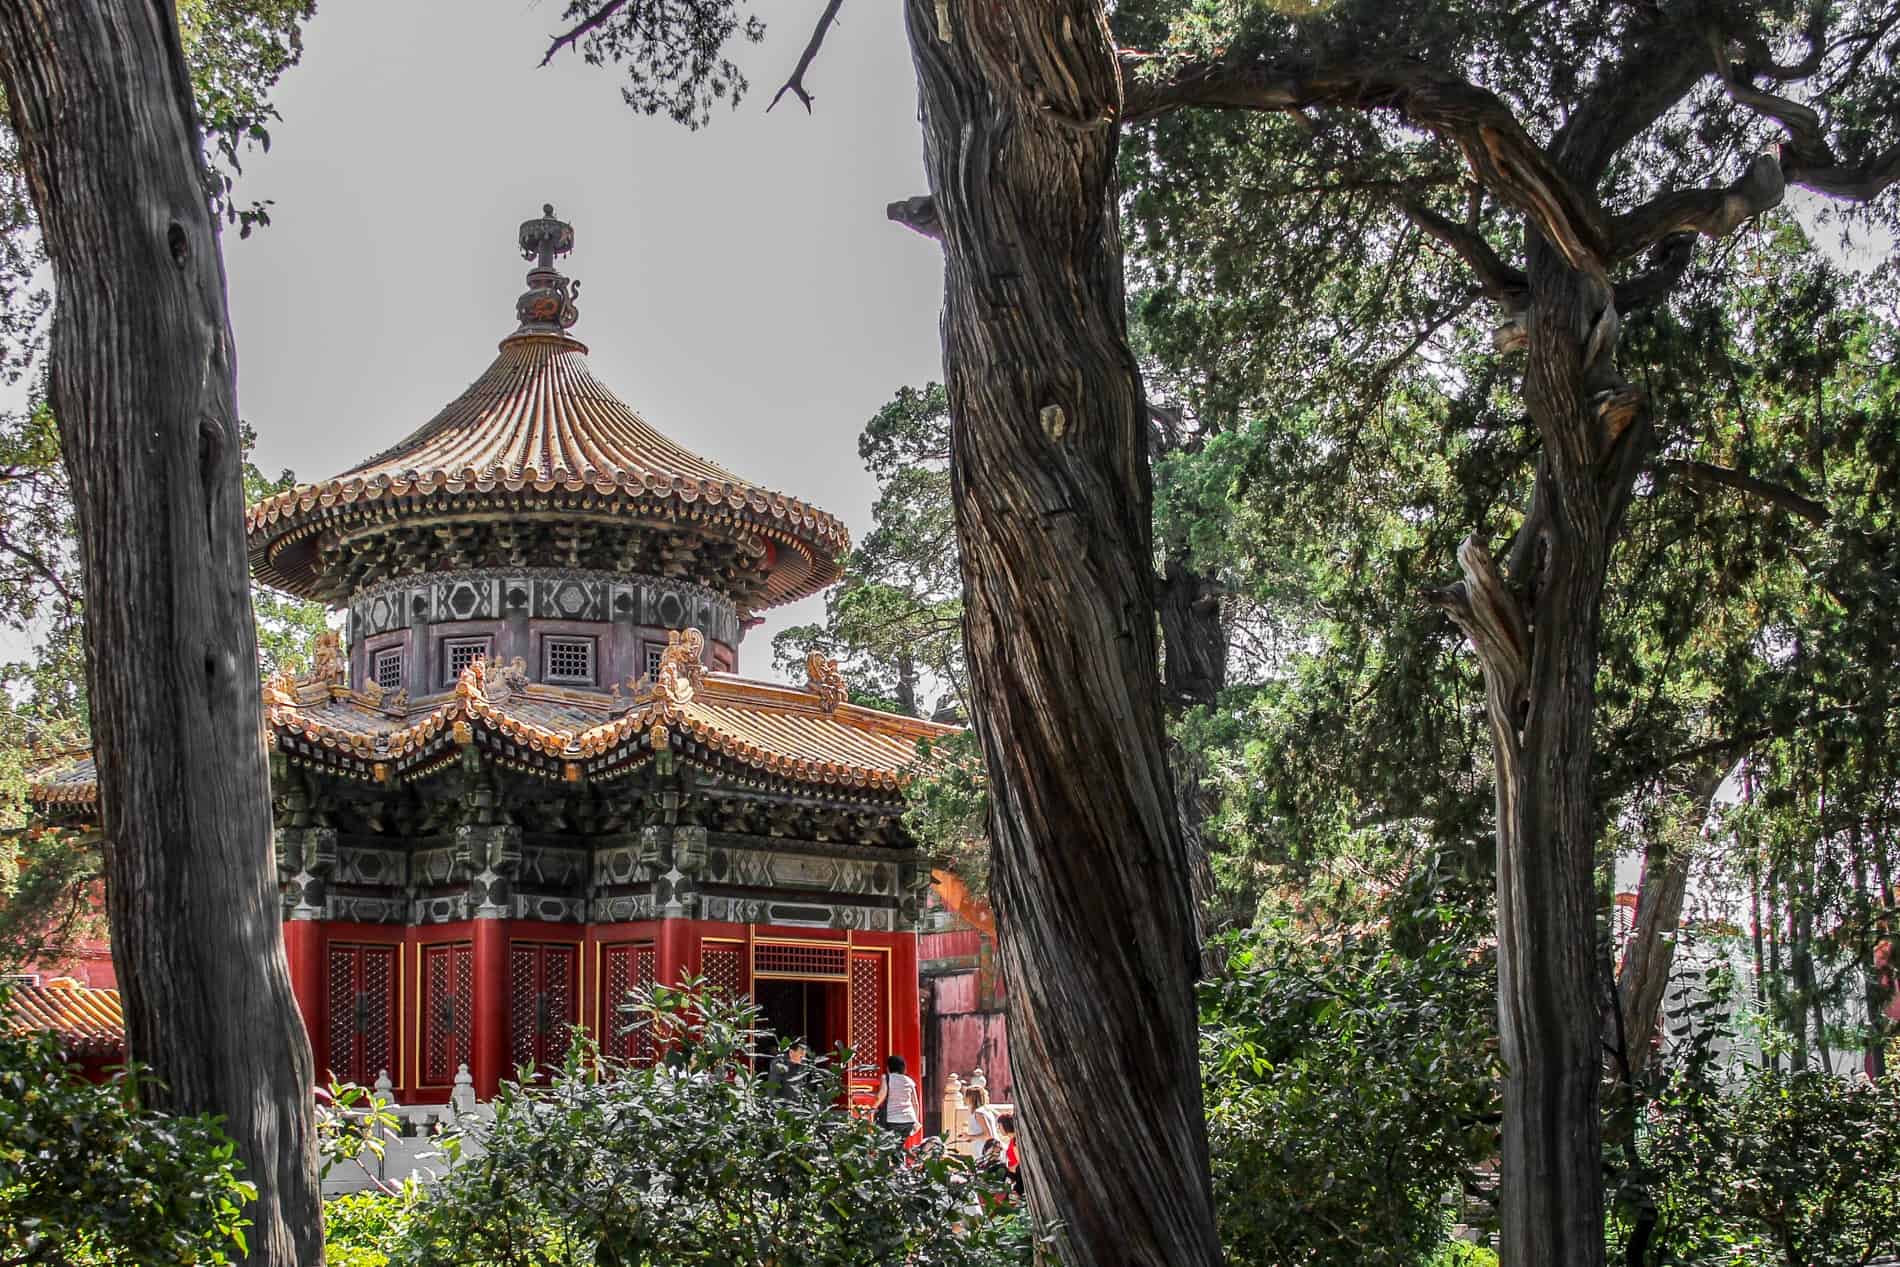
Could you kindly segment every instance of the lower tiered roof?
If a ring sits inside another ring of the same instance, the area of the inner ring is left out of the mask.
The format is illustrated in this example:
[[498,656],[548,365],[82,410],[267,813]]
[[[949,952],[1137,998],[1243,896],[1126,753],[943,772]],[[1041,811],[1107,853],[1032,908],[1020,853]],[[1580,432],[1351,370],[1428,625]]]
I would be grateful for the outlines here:
[[[704,671],[687,645],[669,652],[659,677],[607,695],[527,682],[521,666],[478,661],[462,674],[453,691],[413,700],[374,689],[351,689],[337,675],[274,679],[265,686],[266,729],[277,751],[338,776],[382,785],[422,778],[456,760],[462,750],[474,745],[508,767],[566,782],[613,780],[632,774],[665,753],[712,768],[739,785],[816,793],[831,799],[878,800],[898,798],[918,757],[918,741],[942,738],[957,728],[849,704],[834,665],[814,657],[805,688]],[[97,800],[96,772],[89,753],[68,753],[36,770],[29,798],[41,807],[86,807]]]
[[8,986],[5,1012],[0,1015],[0,1024],[9,1033],[54,1032],[68,1055],[78,1058],[104,1059],[124,1054],[124,1022],[118,990],[89,988],[70,978],[55,978],[42,985],[17,983]]

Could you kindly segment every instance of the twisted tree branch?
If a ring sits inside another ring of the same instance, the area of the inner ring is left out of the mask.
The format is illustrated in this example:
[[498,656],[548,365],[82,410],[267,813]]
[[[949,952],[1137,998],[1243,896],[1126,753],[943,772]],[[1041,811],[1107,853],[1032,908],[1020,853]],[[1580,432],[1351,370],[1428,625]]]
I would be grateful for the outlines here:
[[1783,160],[1783,171],[1788,182],[1840,199],[1859,202],[1869,201],[1900,180],[1900,145],[1896,145],[1865,163],[1858,165],[1811,166],[1798,160]]
[[1781,164],[1773,154],[1758,154],[1741,177],[1725,187],[1671,191],[1611,220],[1610,229],[1614,258],[1627,258],[1673,233],[1695,232],[1715,239],[1727,235],[1753,216],[1779,205],[1784,196],[1786,182]]
[[1751,476],[1739,471],[1699,461],[1665,460],[1655,464],[1656,470],[1678,477],[1691,484],[1727,488],[1760,498],[1788,513],[1793,514],[1818,526],[1826,524],[1832,516],[1825,504],[1804,496],[1785,486]]
[[[1683,99],[1708,69],[1703,45],[1693,24],[1664,20],[1658,7],[1647,16],[1632,19],[1640,23],[1626,43],[1621,56],[1609,62],[1579,106],[1551,140],[1550,151],[1556,161],[1580,183],[1594,184],[1617,153]],[[1686,13],[1702,21],[1695,8],[1685,7]]]
[[811,113],[813,98],[804,85],[804,76],[814,61],[842,6],[843,0],[829,0],[815,25],[808,42],[797,61],[790,76],[768,105],[768,113],[789,90]]
[[1422,231],[1446,245],[1468,265],[1476,275],[1486,296],[1496,302],[1512,308],[1522,307],[1527,300],[1529,285],[1526,275],[1516,267],[1506,264],[1479,231],[1452,221],[1411,198],[1402,198],[1395,204]]
[[1513,594],[1482,541],[1474,533],[1456,551],[1464,579],[1448,587],[1426,593],[1426,601],[1446,611],[1466,635],[1478,657],[1486,679],[1494,725],[1508,719],[1520,722],[1530,674],[1531,636],[1518,598]]
[[1614,288],[1614,300],[1617,311],[1626,316],[1657,304],[1666,299],[1683,277],[1693,257],[1697,234],[1685,232],[1666,236],[1653,246],[1644,271],[1617,284]]
[[1156,54],[1125,49],[1120,56],[1124,95],[1122,121],[1130,122],[1192,107],[1294,112],[1319,107],[1390,111],[1458,146],[1481,185],[1524,213],[1573,268],[1599,275],[1609,256],[1609,239],[1593,195],[1572,183],[1524,129],[1505,102],[1492,93],[1458,77],[1421,64],[1317,66],[1267,61],[1173,63]]
[[602,26],[618,11],[625,6],[626,0],[606,0],[601,6],[569,30],[554,37],[539,66],[546,67],[563,48],[572,47],[589,32]]

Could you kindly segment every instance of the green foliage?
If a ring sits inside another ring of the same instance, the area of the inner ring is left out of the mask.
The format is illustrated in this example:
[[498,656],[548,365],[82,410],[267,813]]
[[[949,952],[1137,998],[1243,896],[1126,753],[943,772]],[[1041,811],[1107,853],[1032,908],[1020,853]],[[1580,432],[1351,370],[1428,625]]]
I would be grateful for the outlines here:
[[302,27],[315,13],[315,0],[179,0],[176,10],[181,40],[192,77],[193,92],[206,150],[207,175],[214,207],[247,238],[257,226],[269,224],[268,201],[239,206],[232,199],[243,153],[249,146],[270,147],[268,125],[280,116],[267,97],[279,78],[302,57]]
[[1655,1173],[1656,1228],[1652,1261],[1716,1267],[1777,1263],[1785,1267],[1860,1267],[1878,1256],[1900,1253],[1900,1076],[1871,1081],[1806,1070],[1786,1072],[1772,1066],[1749,1068],[1732,1084],[1711,1078],[1705,1063],[1678,1070],[1652,1103],[1644,1131],[1649,1163]]
[[1498,1267],[1498,1255],[1492,1249],[1456,1240],[1448,1240],[1436,1250],[1426,1262],[1425,1267]]
[[103,911],[96,900],[102,867],[99,835],[42,823],[0,834],[0,971],[17,970],[29,965],[55,963],[66,957],[74,947],[104,935]]
[[1473,1168],[1496,1153],[1497,1071],[1491,1054],[1493,973],[1484,961],[1441,935],[1421,946],[1407,946],[1386,927],[1317,927],[1310,921],[1282,918],[1233,942],[1230,973],[1202,987],[1202,1062],[1217,1202],[1224,1245],[1232,1262],[1409,1266],[1424,1263],[1445,1239],[1444,1199],[1473,1185]]
[[420,1190],[412,1186],[396,1193],[364,1192],[329,1199],[324,1207],[326,1264],[330,1267],[387,1267],[391,1260],[388,1252],[405,1238],[411,1209],[421,1197]]
[[959,876],[973,896],[984,897],[988,893],[990,846],[988,827],[990,808],[983,754],[973,731],[965,730],[940,740],[919,742],[919,759],[911,768],[913,779],[906,789],[905,826],[937,865]]
[[243,1205],[256,1198],[253,1186],[241,1178],[234,1147],[210,1117],[174,1117],[140,1107],[141,1083],[137,1074],[121,1074],[105,1085],[89,1084],[68,1067],[52,1035],[0,1036],[0,1263],[39,1263],[83,1267],[136,1263],[143,1267],[185,1267],[232,1262],[245,1250]]
[[616,64],[624,68],[628,79],[621,91],[628,106],[648,116],[664,113],[675,122],[694,129],[708,121],[713,103],[727,99],[735,108],[750,86],[740,68],[722,53],[735,36],[754,44],[763,38],[766,26],[756,15],[743,14],[747,0],[631,0],[608,5],[595,0],[570,0],[561,15],[568,31],[549,47],[543,64],[566,46],[576,47],[588,65]]
[[847,559],[844,579],[828,596],[825,623],[785,629],[774,641],[775,664],[795,673],[811,649],[838,659],[856,700],[880,703],[911,715],[921,712],[920,687],[933,683],[942,693],[939,702],[966,714],[967,674],[963,663],[961,578],[950,491],[949,461],[950,423],[947,397],[941,384],[904,388],[868,422],[859,442],[859,455],[880,486],[870,531]]
[[317,1121],[317,1143],[321,1177],[327,1180],[338,1165],[358,1167],[362,1174],[380,1183],[374,1163],[381,1163],[388,1141],[400,1130],[401,1121],[392,1109],[390,1100],[359,1084],[332,1082],[328,1088],[328,1103],[320,1105]]
[[628,1023],[649,1028],[666,1057],[650,1067],[623,1066],[578,1037],[562,1068],[543,1086],[504,1085],[476,1155],[450,1150],[455,1160],[428,1198],[412,1207],[398,1263],[419,1265],[655,1267],[683,1261],[739,1267],[844,1267],[905,1262],[920,1267],[995,1267],[1028,1262],[1029,1239],[1021,1220],[1003,1210],[1003,1187],[963,1157],[906,1152],[894,1134],[835,1107],[842,1086],[833,1071],[820,1068],[796,1095],[780,1099],[757,1074],[758,1012],[749,1001],[692,984],[638,994],[627,1009]]

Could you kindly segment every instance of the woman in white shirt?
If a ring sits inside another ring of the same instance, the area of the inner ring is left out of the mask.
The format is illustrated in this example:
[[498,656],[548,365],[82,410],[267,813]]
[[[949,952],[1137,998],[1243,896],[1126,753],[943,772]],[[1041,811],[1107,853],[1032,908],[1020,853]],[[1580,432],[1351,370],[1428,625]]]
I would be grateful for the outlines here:
[[877,1120],[895,1134],[906,1139],[917,1130],[919,1102],[916,1084],[906,1075],[906,1063],[901,1055],[892,1055],[887,1060],[887,1068],[874,1108]]
[[987,1089],[980,1087],[969,1087],[964,1090],[965,1105],[968,1111],[968,1127],[964,1139],[964,1146],[969,1155],[981,1161],[987,1160],[986,1155],[992,1144],[1001,1149],[1003,1142],[997,1123],[997,1111],[991,1107]]

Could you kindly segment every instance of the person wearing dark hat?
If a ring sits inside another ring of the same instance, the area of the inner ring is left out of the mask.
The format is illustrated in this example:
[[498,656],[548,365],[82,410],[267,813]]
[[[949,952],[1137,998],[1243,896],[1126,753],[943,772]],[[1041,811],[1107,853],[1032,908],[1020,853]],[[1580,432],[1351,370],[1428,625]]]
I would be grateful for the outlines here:
[[791,1039],[770,1065],[767,1080],[768,1094],[775,1099],[793,1101],[802,1098],[807,1080],[811,1072],[806,1060],[809,1053],[809,1046],[803,1037]]

